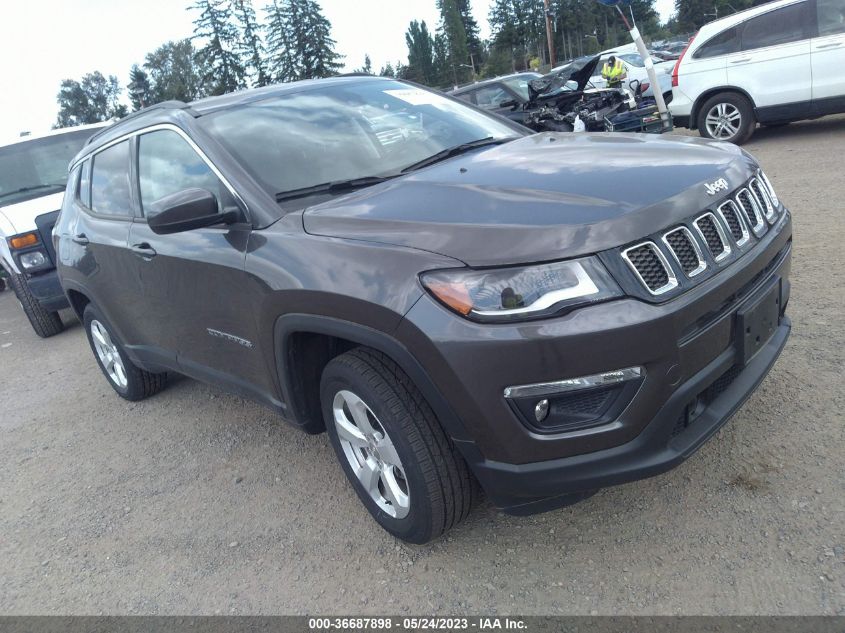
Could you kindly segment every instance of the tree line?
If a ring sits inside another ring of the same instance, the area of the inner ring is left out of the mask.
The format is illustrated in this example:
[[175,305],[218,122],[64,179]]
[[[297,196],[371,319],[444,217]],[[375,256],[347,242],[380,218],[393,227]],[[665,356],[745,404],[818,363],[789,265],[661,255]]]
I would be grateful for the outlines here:
[[[316,0],[270,0],[257,14],[250,0],[197,0],[188,9],[196,14],[191,38],[167,42],[145,56],[143,64],[132,65],[128,78],[128,96],[133,110],[165,100],[191,101],[206,96],[217,95],[244,88],[335,75],[343,66],[341,56],[336,52],[330,24]],[[435,0],[440,19],[432,31],[425,21],[411,21],[405,33],[408,60],[382,66],[378,74],[415,81],[428,86],[447,88],[477,79],[530,69],[548,68],[550,62],[546,34],[546,12],[543,0],[492,0],[488,18],[492,36],[483,42],[469,0]],[[630,38],[615,10],[592,0],[550,0],[549,5],[555,61],[560,62],[630,42]],[[64,79],[58,95],[59,111],[57,127],[102,121],[127,115],[128,108],[119,101],[122,91],[118,78],[95,71],[78,80]],[[675,0],[675,12],[666,24],[661,24],[652,0],[632,0],[631,7],[638,29],[649,39],[666,39],[695,32],[704,23],[742,9],[772,0]],[[375,73],[369,55],[355,72]]]
[[[197,0],[186,9],[195,13],[193,35],[187,39],[166,42],[145,56],[143,64],[134,64],[128,74],[127,93],[133,110],[168,100],[191,101],[202,97],[222,94],[244,88],[335,75],[342,67],[342,57],[336,52],[330,24],[316,0],[272,0],[257,13],[250,0]],[[120,118],[128,113],[128,108],[119,101],[123,90],[117,77],[94,71],[83,76],[81,80],[69,79],[62,80],[57,97],[59,108],[56,128]]]

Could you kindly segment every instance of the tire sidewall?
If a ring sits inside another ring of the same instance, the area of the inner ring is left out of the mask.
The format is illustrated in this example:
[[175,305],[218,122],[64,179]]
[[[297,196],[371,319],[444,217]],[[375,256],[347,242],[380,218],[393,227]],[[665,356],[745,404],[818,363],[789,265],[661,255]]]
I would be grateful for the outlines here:
[[[362,502],[376,521],[387,531],[396,537],[409,542],[420,543],[430,540],[432,531],[432,514],[429,495],[423,473],[411,447],[407,433],[418,433],[408,420],[405,425],[391,412],[378,394],[360,375],[344,365],[332,363],[324,373],[320,390],[322,411],[330,441],[343,470]],[[384,512],[373,500],[352,471],[339,440],[333,417],[333,399],[339,390],[349,390],[362,399],[370,408],[389,436],[401,460],[408,484],[410,500],[409,514],[398,520]]]
[[[750,102],[744,97],[738,94],[730,93],[722,93],[714,96],[707,100],[702,107],[699,116],[699,133],[704,137],[713,140],[741,144],[748,140],[756,127],[756,119]],[[741,124],[736,135],[730,139],[716,138],[710,135],[706,125],[706,116],[714,107],[721,103],[730,104],[740,112],[741,118]]]
[[[137,399],[142,388],[138,383],[139,379],[134,365],[127,356],[122,343],[116,335],[112,327],[93,304],[87,304],[83,314],[83,323],[90,347],[96,362],[111,387],[122,397],[130,400]],[[105,327],[121,358],[127,378],[127,386],[123,388],[116,384],[108,374],[96,350],[91,330],[91,324],[92,320],[96,320]]]

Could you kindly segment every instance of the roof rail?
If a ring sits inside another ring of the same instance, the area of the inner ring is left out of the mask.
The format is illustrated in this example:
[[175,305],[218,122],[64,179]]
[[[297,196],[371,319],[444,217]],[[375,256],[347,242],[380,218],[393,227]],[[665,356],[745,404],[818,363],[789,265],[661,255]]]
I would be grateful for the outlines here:
[[[130,120],[139,116],[144,115],[151,111],[165,109],[174,109],[185,110],[194,117],[198,116],[187,103],[177,100],[167,100],[143,108],[129,114],[115,122],[114,126]],[[99,137],[110,131],[114,127],[110,125],[97,132],[87,139],[86,145],[90,144]]]

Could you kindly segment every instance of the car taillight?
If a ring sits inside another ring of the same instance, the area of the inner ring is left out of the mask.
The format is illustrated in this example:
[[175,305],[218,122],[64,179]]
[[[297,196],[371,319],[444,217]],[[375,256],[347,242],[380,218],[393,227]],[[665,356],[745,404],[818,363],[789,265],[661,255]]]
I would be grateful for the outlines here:
[[693,35],[679,57],[673,69],[672,74],[672,87],[677,87],[679,84],[679,67],[684,57],[690,46],[695,38],[695,35]]

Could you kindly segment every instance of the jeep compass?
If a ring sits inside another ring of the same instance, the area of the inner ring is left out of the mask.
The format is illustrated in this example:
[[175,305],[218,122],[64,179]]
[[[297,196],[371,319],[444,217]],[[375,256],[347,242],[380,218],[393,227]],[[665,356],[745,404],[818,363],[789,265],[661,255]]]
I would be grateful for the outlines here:
[[465,518],[482,490],[496,506],[516,515],[543,511],[582,500],[600,488],[658,474],[685,460],[724,424],[764,378],[787,341],[791,217],[753,157],[730,144],[678,136],[535,133],[456,99],[390,78],[342,77],[244,91],[187,104],[171,102],[147,108],[95,135],[72,162],[63,207],[54,233],[61,284],[84,326],[97,363],[116,393],[132,401],[161,391],[169,371],[183,374],[262,402],[308,434],[327,431],[341,467],[368,511],[390,533],[409,542],[426,543]]

